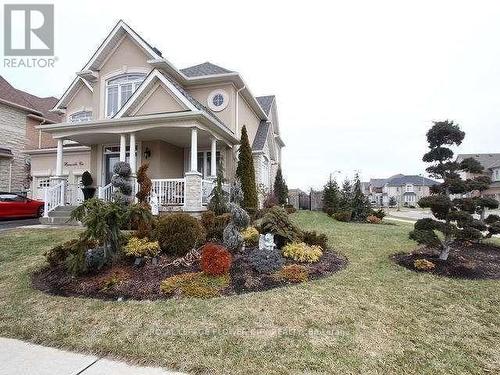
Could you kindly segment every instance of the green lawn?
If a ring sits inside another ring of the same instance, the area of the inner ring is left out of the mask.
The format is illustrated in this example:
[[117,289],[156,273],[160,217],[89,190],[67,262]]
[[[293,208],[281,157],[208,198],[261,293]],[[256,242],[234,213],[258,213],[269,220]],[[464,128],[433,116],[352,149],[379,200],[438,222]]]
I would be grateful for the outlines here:
[[406,237],[411,225],[400,223],[394,226],[338,223],[320,213],[300,212],[293,219],[303,228],[319,230],[328,234],[331,246],[349,258],[348,267],[328,278],[296,286],[260,293],[208,300],[171,300],[151,302],[108,302],[88,299],[53,297],[30,288],[29,274],[43,264],[43,251],[76,233],[69,230],[22,230],[0,234],[0,335],[19,338],[38,343],[93,353],[98,353],[195,373],[251,373],[420,374],[492,374],[500,372],[500,282],[453,280],[415,273],[393,264],[388,258],[391,253],[410,250],[416,245]]

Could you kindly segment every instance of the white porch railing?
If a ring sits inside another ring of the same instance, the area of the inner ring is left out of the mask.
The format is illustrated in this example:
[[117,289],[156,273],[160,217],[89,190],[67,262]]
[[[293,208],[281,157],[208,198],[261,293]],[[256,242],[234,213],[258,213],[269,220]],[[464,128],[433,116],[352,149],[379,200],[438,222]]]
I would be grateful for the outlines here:
[[[207,180],[203,179],[202,182],[202,205],[206,205],[209,203],[209,199],[211,194],[213,190],[216,185],[216,181],[214,180]],[[230,189],[230,185],[228,184],[222,184],[222,188],[225,192],[229,193]]]
[[49,212],[53,211],[56,207],[60,206],[64,206],[65,200],[65,191],[66,181],[62,179],[62,181],[53,186],[47,187],[44,190],[44,216],[46,219],[49,215]]
[[66,196],[65,203],[72,206],[76,206],[79,205],[84,201],[84,197],[81,185],[79,184],[67,184],[66,187]]
[[109,183],[103,187],[99,186],[98,189],[98,198],[103,200],[107,202],[112,200],[113,192],[113,187],[111,183]]
[[184,205],[185,199],[185,181],[184,177],[179,179],[152,179],[152,191],[157,197],[159,206],[177,206]]

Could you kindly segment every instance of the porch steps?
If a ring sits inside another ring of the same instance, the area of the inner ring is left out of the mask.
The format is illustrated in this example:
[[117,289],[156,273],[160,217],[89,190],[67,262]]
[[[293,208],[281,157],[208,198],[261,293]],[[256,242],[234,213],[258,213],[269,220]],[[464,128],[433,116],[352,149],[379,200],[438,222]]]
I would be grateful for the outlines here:
[[59,206],[49,213],[49,218],[41,217],[40,220],[40,224],[51,225],[64,225],[77,226],[82,225],[78,222],[70,219],[71,212],[76,206]]

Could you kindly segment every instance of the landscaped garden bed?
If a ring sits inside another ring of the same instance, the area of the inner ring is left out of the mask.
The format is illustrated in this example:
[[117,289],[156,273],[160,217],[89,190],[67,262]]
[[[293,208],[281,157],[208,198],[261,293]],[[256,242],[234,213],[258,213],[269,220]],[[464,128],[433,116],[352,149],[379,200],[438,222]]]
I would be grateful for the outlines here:
[[412,270],[420,272],[425,272],[448,277],[470,279],[500,279],[500,247],[484,244],[457,242],[452,245],[447,261],[439,259],[439,250],[427,247],[417,250],[411,253],[400,253],[392,256],[393,260],[400,265]]
[[218,177],[207,210],[198,218],[182,212],[170,213],[156,218],[152,216],[148,200],[151,183],[146,173],[147,165],[142,165],[138,172],[139,191],[136,196],[138,203],[133,203],[130,175],[130,168],[126,162],[116,163],[112,181],[115,187],[114,199],[108,203],[98,199],[89,199],[73,211],[72,217],[82,222],[86,228],[79,237],[54,246],[45,253],[47,266],[32,275],[32,286],[43,291],[60,296],[78,296],[122,301],[127,299],[146,300],[177,298],[208,298],[266,290],[304,282],[326,276],[344,267],[347,260],[328,248],[326,235],[311,231],[302,231],[293,224],[286,209],[277,205],[256,213],[252,218],[241,205],[245,203],[245,195],[239,180],[233,182],[229,193],[222,189],[222,173]]
[[[171,256],[163,255],[159,257],[158,264],[154,265],[150,262],[141,267],[136,267],[130,262],[122,262],[98,273],[79,276],[75,277],[69,274],[63,264],[54,268],[47,267],[35,273],[32,278],[33,286],[38,289],[55,295],[88,297],[106,299],[134,299],[138,300],[179,297],[175,292],[165,293],[161,291],[160,286],[162,281],[175,275],[183,275],[202,272],[198,261],[190,266],[178,266],[171,264],[176,258]],[[254,270],[247,255],[259,248],[254,247],[244,249],[233,255],[232,266],[227,278],[227,283],[222,285],[216,294],[208,294],[209,297],[221,295],[229,295],[260,291],[294,284],[327,276],[343,268],[347,263],[345,258],[329,250],[325,251],[319,262],[302,264],[297,273],[303,270],[302,274],[305,279],[289,279],[283,272],[259,273]],[[291,260],[286,260],[282,269],[286,270],[297,263]]]

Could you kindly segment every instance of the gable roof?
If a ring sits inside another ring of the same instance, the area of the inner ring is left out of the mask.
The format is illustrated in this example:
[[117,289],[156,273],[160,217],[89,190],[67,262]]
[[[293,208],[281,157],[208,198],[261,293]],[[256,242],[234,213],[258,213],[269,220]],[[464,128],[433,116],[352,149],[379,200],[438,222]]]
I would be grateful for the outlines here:
[[45,118],[50,121],[55,123],[60,122],[61,118],[59,115],[49,112],[59,100],[54,97],[49,97],[41,98],[21,90],[15,88],[4,78],[0,74],[0,100],[24,107],[35,114]]
[[500,153],[484,153],[482,154],[458,154],[457,157],[457,161],[459,162],[463,160],[468,158],[472,158],[476,160],[482,165],[484,169],[488,169],[493,168],[500,166]]
[[181,69],[179,70],[188,77],[197,77],[201,76],[221,74],[234,73],[234,72],[209,62],[204,62],[204,63],[196,65]]
[[138,103],[144,95],[148,93],[148,90],[153,87],[153,83],[158,80],[162,82],[189,110],[194,111],[198,110],[205,113],[209,118],[227,131],[233,133],[228,126],[221,121],[211,110],[204,106],[185,90],[177,81],[167,74],[155,68],[148,75],[134,93],[122,107],[112,118],[121,118],[132,107],[134,103]]
[[109,53],[111,53],[118,42],[122,38],[127,34],[148,54],[151,59],[162,59],[162,54],[158,49],[152,46],[147,42],[134,30],[122,20],[119,20],[118,22],[101,44],[97,50],[83,68],[82,71],[93,70],[98,70],[100,66],[105,60]]
[[269,116],[272,106],[273,101],[274,103],[275,97],[274,95],[270,95],[268,96],[264,96],[256,97],[256,99],[259,104],[263,110],[267,117],[268,116]]
[[268,136],[270,125],[269,121],[262,120],[259,125],[256,133],[254,139],[252,146],[252,151],[262,151],[265,145]]
[[88,89],[93,93],[93,88],[83,77],[77,76],[59,100],[54,106],[52,110],[54,112],[59,112],[66,107],[82,86],[86,87]]

